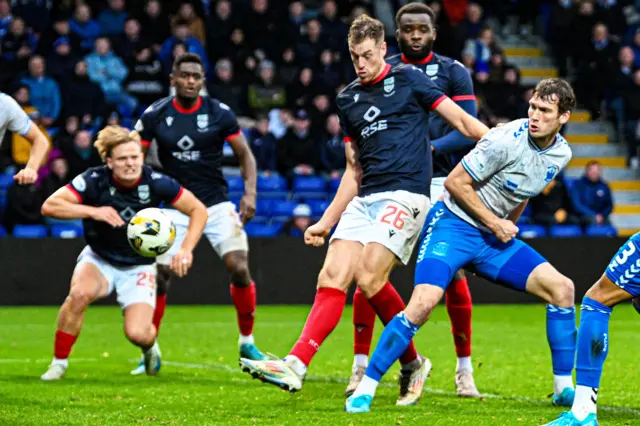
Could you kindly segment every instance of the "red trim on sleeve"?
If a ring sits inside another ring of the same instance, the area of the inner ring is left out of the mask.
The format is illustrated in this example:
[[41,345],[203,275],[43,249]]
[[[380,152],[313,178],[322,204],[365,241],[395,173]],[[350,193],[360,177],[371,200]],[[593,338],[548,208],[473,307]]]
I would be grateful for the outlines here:
[[353,142],[353,138],[350,137],[350,136],[346,136],[343,138],[343,142],[346,143],[351,143]]
[[468,101],[472,100],[474,101],[476,100],[476,96],[474,95],[460,95],[458,96],[454,96],[451,98],[453,102],[458,101]]
[[81,204],[83,201],[82,195],[70,184],[67,184],[66,186],[76,197]]
[[426,64],[430,62],[433,58],[434,54],[432,50],[428,56],[420,60],[412,60],[408,58],[403,54],[401,54],[401,58],[402,62],[409,64]]
[[431,109],[433,112],[445,99],[449,98],[445,95],[443,95],[439,98],[432,104]]
[[237,132],[233,134],[226,137],[225,140],[228,141],[231,139],[232,139],[241,135],[243,131],[239,130]]
[[183,193],[184,189],[185,188],[181,186],[178,193],[171,202],[171,205],[173,205],[179,200]]
[[200,96],[199,95],[198,99],[192,107],[187,109],[187,108],[182,107],[178,102],[176,98],[174,96],[172,103],[174,107],[179,113],[184,114],[190,114],[195,112],[199,109],[202,104],[202,97]]
[[150,141],[142,140],[141,141],[141,145],[144,147],[148,148],[151,144],[151,142]]

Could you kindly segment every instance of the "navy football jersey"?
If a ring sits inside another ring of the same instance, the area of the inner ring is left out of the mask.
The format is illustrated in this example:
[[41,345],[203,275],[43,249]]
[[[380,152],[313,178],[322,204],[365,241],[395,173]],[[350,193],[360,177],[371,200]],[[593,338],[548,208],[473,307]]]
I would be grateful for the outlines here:
[[[470,101],[475,103],[476,98],[474,93],[472,79],[468,71],[463,64],[448,57],[439,55],[432,52],[423,60],[418,62],[411,61],[401,54],[395,55],[386,60],[393,66],[404,63],[411,64],[421,70],[449,97],[455,102],[459,103],[462,108],[470,112],[465,106],[464,102]],[[466,153],[470,151],[476,142],[471,140],[468,147],[453,153],[440,153],[436,150],[433,160],[433,177],[446,177],[453,169]],[[432,141],[440,138],[454,130],[443,118],[436,114],[430,114],[429,136]]]
[[[109,168],[105,165],[91,168],[74,178],[67,186],[76,196],[82,204],[95,207],[109,206],[114,208],[126,223],[140,210],[151,207],[159,207],[162,203],[171,204],[178,200],[183,190],[182,186],[168,176],[153,170],[150,166],[144,166],[141,178],[134,186],[128,187],[123,186],[114,179]],[[84,219],[83,223],[85,238],[88,244],[94,252],[112,264],[125,266],[151,264],[155,262],[155,258],[146,258],[139,255],[130,247],[127,237],[127,226],[114,228],[106,222]]]
[[135,127],[140,134],[144,144],[148,147],[153,141],[157,144],[159,159],[165,172],[176,179],[189,190],[208,207],[228,200],[227,195],[227,184],[222,172],[223,148],[226,139],[240,133],[240,128],[235,115],[226,105],[212,98],[200,97],[196,104],[189,110],[182,108],[173,97],[167,97],[156,102],[143,113]]
[[383,73],[372,84],[363,85],[358,78],[346,87],[338,96],[336,100],[343,130],[347,136],[344,141],[356,143],[360,153],[360,161],[363,171],[362,181],[360,187],[360,196],[386,191],[403,190],[429,196],[432,167],[432,158],[428,131],[430,110],[435,109],[446,96],[423,72],[411,65],[402,64],[395,67],[387,64]]

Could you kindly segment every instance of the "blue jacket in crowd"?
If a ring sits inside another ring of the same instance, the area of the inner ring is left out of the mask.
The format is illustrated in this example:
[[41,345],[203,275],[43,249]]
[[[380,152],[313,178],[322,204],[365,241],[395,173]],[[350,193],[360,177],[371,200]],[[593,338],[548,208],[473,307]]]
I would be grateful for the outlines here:
[[30,88],[30,100],[32,105],[38,109],[42,117],[47,117],[56,120],[60,114],[62,102],[61,101],[61,95],[59,87],[56,81],[49,77],[42,77],[37,79],[29,76],[22,79],[21,82]]
[[575,211],[581,216],[593,217],[597,214],[602,214],[605,218],[610,215],[613,209],[613,202],[609,186],[604,181],[592,182],[585,175],[574,183],[571,190],[571,198]]

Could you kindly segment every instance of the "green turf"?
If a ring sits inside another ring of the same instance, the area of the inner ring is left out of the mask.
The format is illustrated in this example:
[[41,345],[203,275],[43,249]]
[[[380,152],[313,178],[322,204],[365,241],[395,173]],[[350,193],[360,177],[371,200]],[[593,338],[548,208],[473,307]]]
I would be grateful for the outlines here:
[[[479,391],[491,395],[483,400],[462,400],[453,395],[454,353],[445,309],[438,308],[431,322],[420,331],[417,339],[418,349],[431,358],[434,368],[427,393],[416,407],[402,408],[393,406],[397,390],[390,373],[377,394],[371,415],[348,415],[343,412],[345,382],[350,372],[352,349],[351,310],[346,310],[343,320],[315,358],[303,391],[292,396],[238,372],[235,314],[231,307],[168,307],[160,341],[165,363],[158,377],[133,377],[128,374],[139,354],[125,339],[121,330],[121,315],[116,307],[92,307],[86,315],[85,327],[74,349],[65,380],[54,383],[42,383],[38,378],[45,370],[52,354],[56,308],[0,308],[0,425],[104,425],[108,424],[215,425],[414,425],[537,425],[553,419],[562,410],[552,407],[548,395],[552,387],[550,357],[544,327],[545,307],[538,306],[476,306],[474,313],[473,357]],[[599,396],[601,425],[640,424],[640,402],[634,387],[640,378],[638,367],[637,314],[628,306],[621,306],[614,313],[611,328],[611,347]],[[261,349],[283,356],[298,336],[308,311],[308,307],[259,307],[255,336]]]

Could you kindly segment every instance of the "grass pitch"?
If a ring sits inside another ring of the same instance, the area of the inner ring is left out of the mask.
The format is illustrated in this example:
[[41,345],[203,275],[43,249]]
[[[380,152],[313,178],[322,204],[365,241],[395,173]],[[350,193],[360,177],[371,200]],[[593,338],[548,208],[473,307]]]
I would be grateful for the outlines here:
[[[454,395],[455,356],[445,309],[437,309],[431,321],[419,331],[416,341],[419,351],[431,358],[434,368],[425,395],[417,406],[404,408],[394,406],[397,390],[394,379],[397,366],[388,374],[375,399],[372,414],[348,415],[343,412],[344,392],[352,361],[352,341],[351,310],[347,309],[340,324],[315,357],[303,390],[294,396],[242,374],[237,364],[237,331],[233,307],[223,306],[168,306],[162,329],[160,343],[163,354],[163,369],[157,377],[134,377],[129,374],[140,353],[124,339],[120,310],[115,307],[93,307],[86,314],[85,327],[73,350],[67,375],[60,383],[42,383],[39,378],[51,360],[57,308],[0,308],[0,425],[415,425],[538,425],[554,419],[562,410],[551,406],[549,395],[552,389],[551,361],[545,335],[545,309],[543,305],[477,306],[474,311],[473,357],[477,387],[486,396],[481,400],[461,400]],[[640,425],[640,399],[635,387],[640,378],[637,362],[640,345],[637,336],[638,316],[629,305],[615,308],[610,327],[610,350],[599,395],[599,417],[602,425]],[[258,311],[255,334],[259,348],[283,357],[297,338],[310,308],[303,306],[261,306]],[[383,326],[377,323],[376,339]]]

